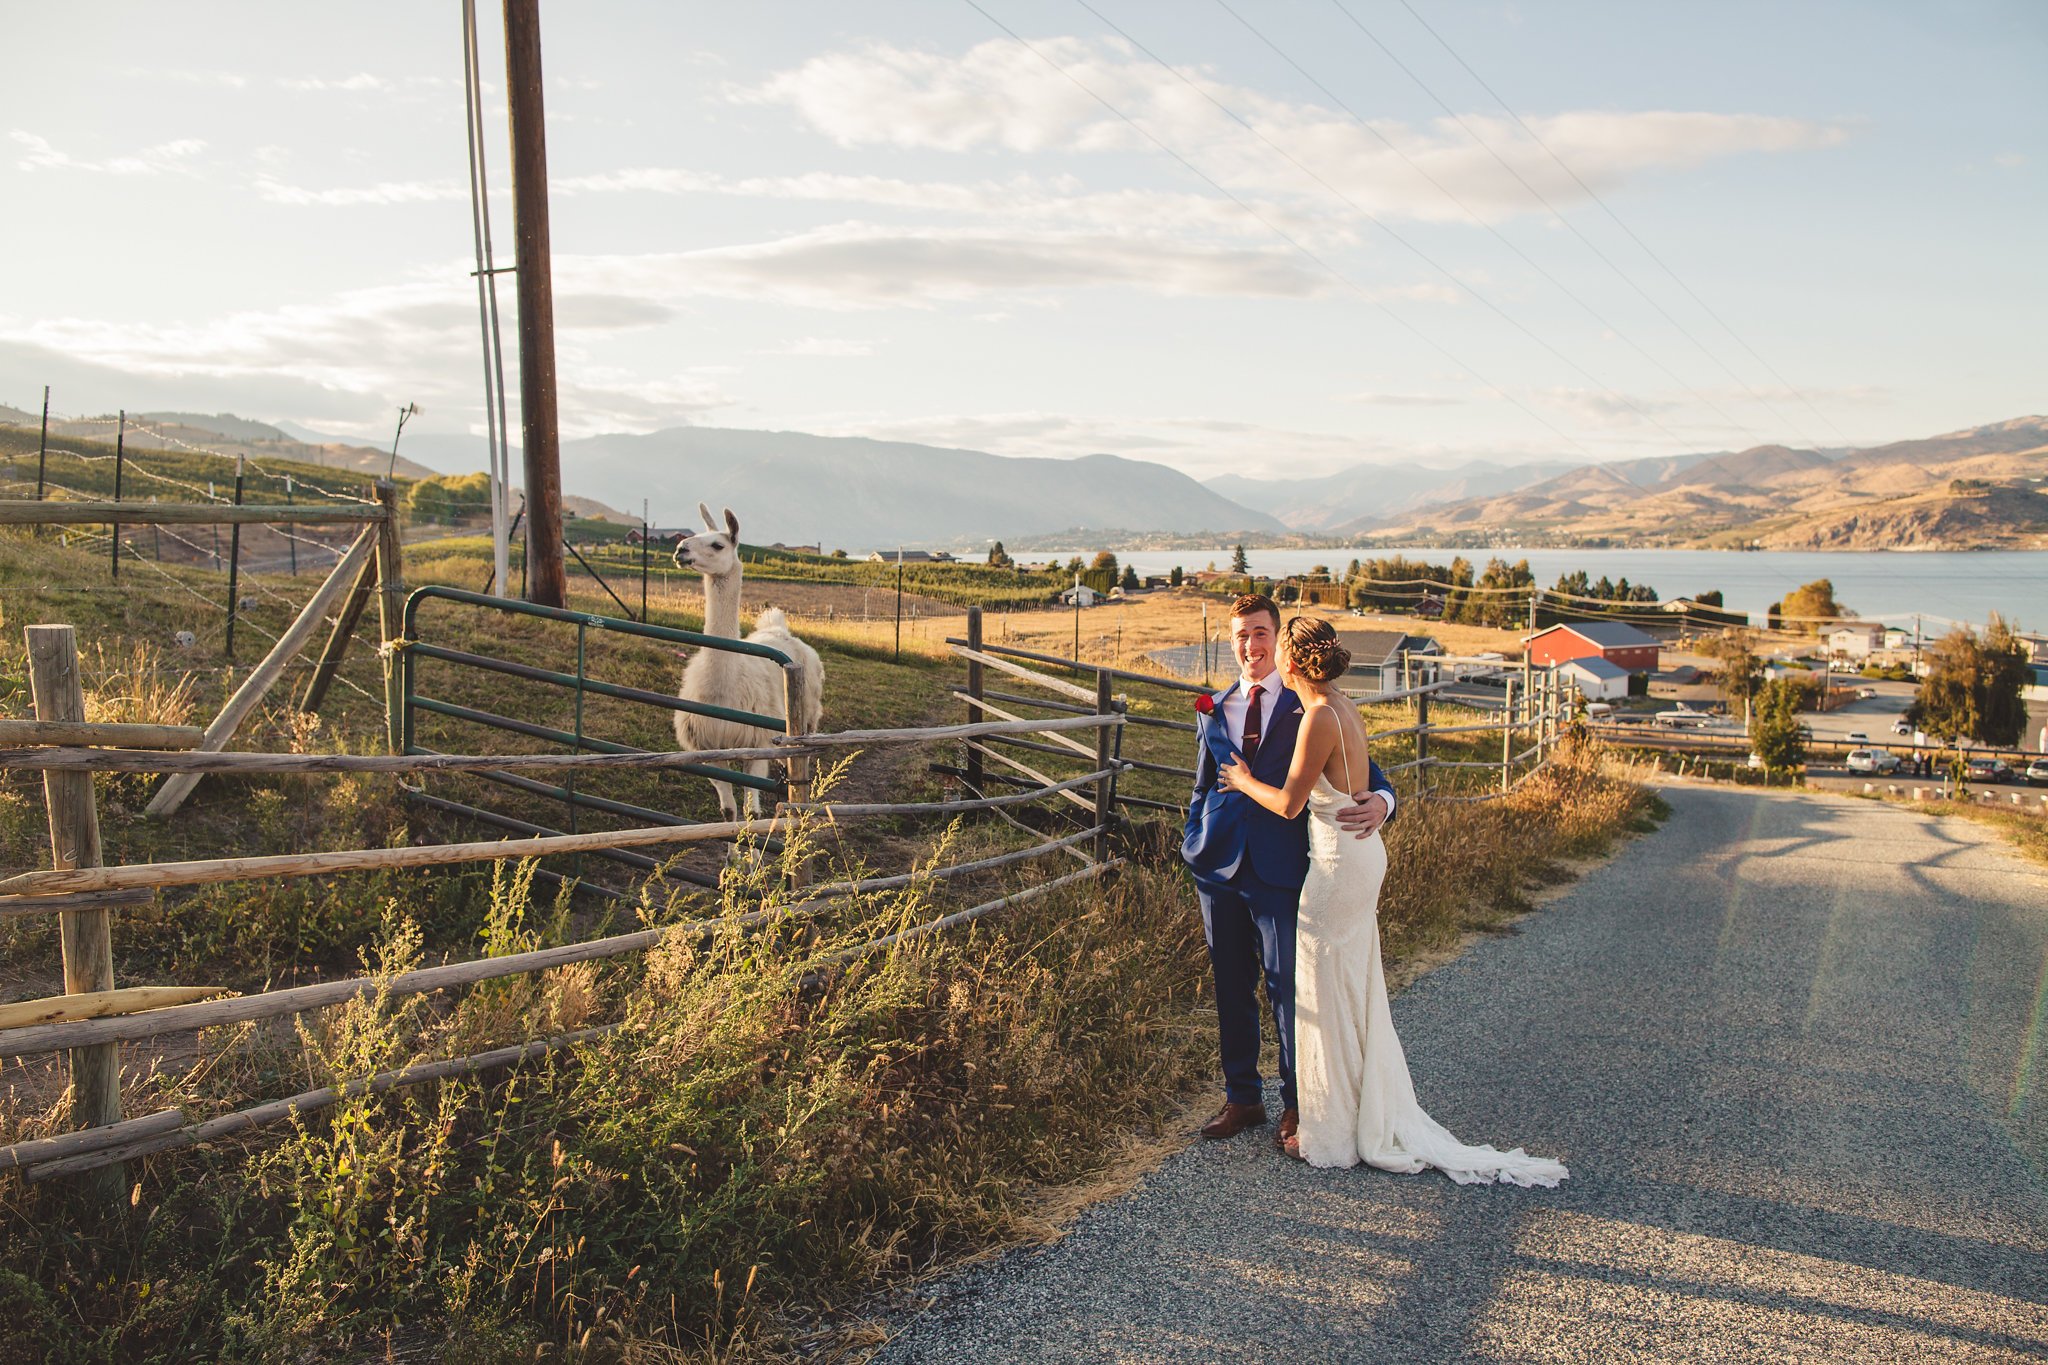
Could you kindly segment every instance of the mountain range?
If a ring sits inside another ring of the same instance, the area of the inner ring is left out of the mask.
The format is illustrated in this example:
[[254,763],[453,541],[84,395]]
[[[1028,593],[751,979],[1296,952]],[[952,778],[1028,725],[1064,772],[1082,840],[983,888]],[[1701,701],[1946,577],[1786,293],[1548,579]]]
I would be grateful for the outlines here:
[[1774,549],[2035,548],[2048,546],[2048,418],[2030,416],[1935,436],[1854,449],[1806,450],[1771,445],[1738,452],[1649,458],[1580,466],[1515,490],[1410,509],[1337,528],[1341,532],[1408,544],[1472,540],[1501,545],[1555,542]]
[[[993,540],[1134,542],[1149,534],[1256,543],[1522,545],[1569,543],[1735,548],[2016,548],[2048,545],[2048,418],[2030,417],[1866,448],[1800,449],[1777,445],[1596,463],[1471,461],[1446,468],[1364,463],[1314,479],[1262,480],[1231,474],[1202,483],[1166,465],[1101,453],[1070,459],[1000,457],[983,452],[861,438],[690,426],[643,434],[607,434],[563,442],[561,470],[570,506],[580,513],[635,521],[645,499],[657,524],[694,524],[696,502],[733,507],[760,538],[860,549],[912,546],[979,547]],[[130,444],[189,443],[230,453],[279,454],[366,474],[383,472],[391,453],[287,422],[261,423],[234,414],[131,413]],[[476,469],[486,463],[480,437],[408,432],[396,465],[408,477]],[[108,437],[104,423],[52,423],[52,434]],[[0,421],[33,426],[39,415],[0,405]]]

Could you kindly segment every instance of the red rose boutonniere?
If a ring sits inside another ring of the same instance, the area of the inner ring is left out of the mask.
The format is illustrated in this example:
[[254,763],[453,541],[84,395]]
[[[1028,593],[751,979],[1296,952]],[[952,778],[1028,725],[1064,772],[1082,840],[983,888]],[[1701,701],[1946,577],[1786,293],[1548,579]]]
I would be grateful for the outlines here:
[[1201,714],[1206,715],[1210,714],[1214,711],[1215,703],[1213,696],[1207,693],[1197,694],[1193,704],[1196,711]]

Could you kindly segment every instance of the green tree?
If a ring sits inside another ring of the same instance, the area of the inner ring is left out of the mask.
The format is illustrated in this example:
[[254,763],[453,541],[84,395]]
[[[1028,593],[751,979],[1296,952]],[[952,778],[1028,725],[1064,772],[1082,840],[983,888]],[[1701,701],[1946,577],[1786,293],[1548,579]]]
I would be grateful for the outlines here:
[[1120,586],[1127,590],[1134,590],[1141,589],[1143,585],[1136,572],[1134,566],[1126,564],[1124,568]]
[[835,548],[831,553],[831,558],[842,560],[849,558],[848,553],[844,548]]
[[440,475],[417,481],[407,489],[406,506],[416,521],[451,523],[461,519],[489,516],[490,479],[487,474],[480,472],[466,475]]
[[1177,588],[1183,585],[1185,576],[1182,566],[1176,565],[1171,568],[1169,576],[1169,582],[1171,586]]
[[1780,679],[1764,683],[1757,693],[1751,715],[1749,731],[1752,748],[1769,772],[1787,772],[1797,769],[1806,759],[1806,733],[1798,717],[1800,694],[1798,689]]
[[1831,621],[1853,616],[1852,610],[1836,600],[1831,580],[1822,578],[1801,586],[1785,596],[1781,606],[1782,615],[1802,632],[1817,634]]
[[1085,567],[1080,557],[1077,555],[1070,558],[1066,566],[1066,574],[1071,575],[1082,573]]
[[1093,569],[1106,571],[1114,579],[1118,574],[1120,568],[1118,558],[1112,551],[1102,550],[1095,553],[1089,567]]
[[1719,688],[1732,710],[1739,706],[1748,707],[1763,679],[1764,666],[1755,649],[1756,636],[1747,629],[1726,629],[1718,635],[1701,640],[1699,651],[1716,660],[1719,665]]
[[1242,544],[1237,544],[1233,549],[1230,567],[1230,573],[1249,576],[1250,569],[1246,547]]
[[2003,618],[1994,615],[1983,637],[1961,626],[1933,643],[1925,652],[1929,670],[1905,716],[1914,727],[1943,739],[1969,739],[1986,745],[2016,747],[2027,724],[2027,711],[2022,693],[2030,673],[2026,648]]
[[1001,540],[996,540],[989,551],[987,562],[992,567],[1004,568],[1013,567],[1014,562],[1011,557],[1006,551]]

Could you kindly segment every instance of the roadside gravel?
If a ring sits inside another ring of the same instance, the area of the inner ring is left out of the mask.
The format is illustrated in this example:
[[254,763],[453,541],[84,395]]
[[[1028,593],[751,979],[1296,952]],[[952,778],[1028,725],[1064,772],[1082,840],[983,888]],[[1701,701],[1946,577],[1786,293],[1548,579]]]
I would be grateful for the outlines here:
[[1673,818],[1505,936],[1488,940],[1405,990],[1393,1008],[1424,1105],[1459,1136],[1563,1158],[1574,1177],[1557,1191],[1455,1186],[1440,1176],[1309,1170],[1278,1155],[1264,1132],[1188,1147],[1126,1196],[1087,1211],[1058,1243],[997,1258],[941,1282],[876,1359],[889,1362],[1017,1361],[1888,1360],[1992,1361],[2048,1358],[2048,874],[1980,826],[1837,797],[1673,786]]

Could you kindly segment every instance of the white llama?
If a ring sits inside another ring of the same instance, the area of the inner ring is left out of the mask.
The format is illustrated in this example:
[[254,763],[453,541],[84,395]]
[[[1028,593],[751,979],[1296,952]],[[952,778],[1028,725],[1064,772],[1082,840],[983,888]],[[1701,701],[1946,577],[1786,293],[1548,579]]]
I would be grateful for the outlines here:
[[[687,662],[680,690],[683,699],[787,718],[783,667],[769,659],[712,648],[698,648]],[[730,508],[724,511],[722,531],[707,506],[698,505],[705,530],[679,541],[674,562],[703,575],[705,603],[704,635],[738,639],[742,581],[738,521]],[[776,649],[800,665],[801,681],[796,694],[801,732],[816,732],[822,713],[823,667],[817,652],[793,634],[781,609],[762,609],[748,641]],[[778,732],[710,716],[678,710],[673,717],[678,743],[682,751],[762,746],[772,741]],[[711,779],[725,820],[738,819],[733,783]],[[745,799],[748,819],[760,814],[760,791],[748,786]],[[754,776],[767,777],[770,760],[750,760],[738,765]],[[791,760],[793,775],[808,765],[804,760]]]

